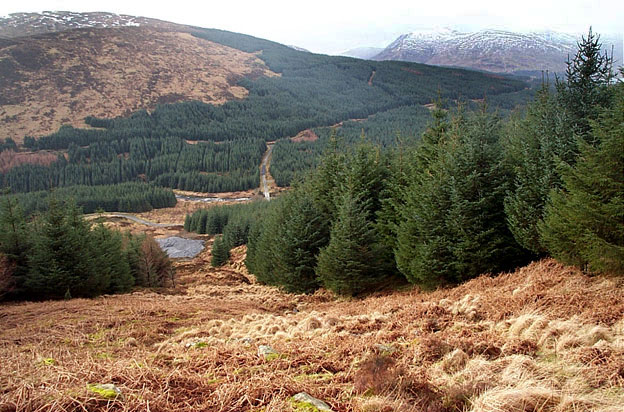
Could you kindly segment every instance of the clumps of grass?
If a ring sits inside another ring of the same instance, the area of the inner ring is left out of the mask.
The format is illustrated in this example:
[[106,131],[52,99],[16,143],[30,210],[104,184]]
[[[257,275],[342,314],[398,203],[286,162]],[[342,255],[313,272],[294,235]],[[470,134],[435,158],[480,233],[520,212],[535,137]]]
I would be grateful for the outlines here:
[[521,386],[491,389],[486,391],[475,400],[473,402],[472,411],[487,412],[498,412],[502,411],[509,412],[546,412],[553,411],[560,404],[562,397],[557,391],[547,387],[535,386],[526,383]]

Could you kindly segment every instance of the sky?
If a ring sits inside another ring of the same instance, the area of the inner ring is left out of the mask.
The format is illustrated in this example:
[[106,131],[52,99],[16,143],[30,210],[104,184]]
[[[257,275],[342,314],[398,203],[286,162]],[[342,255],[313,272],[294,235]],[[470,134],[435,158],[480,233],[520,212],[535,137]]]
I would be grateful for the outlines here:
[[315,0],[304,2],[289,0],[264,0],[248,1],[234,0],[206,1],[170,0],[165,2],[136,0],[85,1],[81,0],[17,1],[4,1],[0,6],[0,17],[16,12],[40,12],[46,10],[66,10],[78,12],[103,11],[156,18],[177,23],[229,30],[304,48],[313,52],[335,54],[352,48],[365,46],[385,47],[400,35],[408,32],[439,27],[449,27],[461,30],[477,30],[487,28],[521,31],[542,30],[546,29],[565,32],[586,33],[590,25],[599,33],[622,33],[624,29],[624,0],[525,0],[509,3],[499,0],[453,0],[433,1],[403,0],[349,1],[333,0]]

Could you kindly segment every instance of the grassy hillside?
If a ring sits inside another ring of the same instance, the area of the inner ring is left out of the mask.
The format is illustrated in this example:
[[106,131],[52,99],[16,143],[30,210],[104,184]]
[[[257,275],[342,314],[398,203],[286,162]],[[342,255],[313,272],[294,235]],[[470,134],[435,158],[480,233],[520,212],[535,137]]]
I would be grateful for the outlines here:
[[[230,263],[220,270],[208,269],[209,251],[190,262],[178,263],[180,284],[175,295],[144,292],[103,298],[1,306],[0,360],[11,367],[0,370],[2,410],[45,410],[260,411],[309,411],[290,398],[302,390],[327,402],[334,411],[617,411],[624,402],[624,295],[621,282],[603,277],[592,278],[549,260],[537,262],[514,273],[476,279],[456,288],[428,293],[414,291],[384,292],[359,300],[335,300],[324,291],[311,296],[286,295],[274,289],[254,284],[243,268],[244,249],[236,249]],[[115,384],[123,394],[115,399],[106,399],[89,389],[88,384]],[[258,354],[259,345],[270,345],[280,354],[265,358]]]

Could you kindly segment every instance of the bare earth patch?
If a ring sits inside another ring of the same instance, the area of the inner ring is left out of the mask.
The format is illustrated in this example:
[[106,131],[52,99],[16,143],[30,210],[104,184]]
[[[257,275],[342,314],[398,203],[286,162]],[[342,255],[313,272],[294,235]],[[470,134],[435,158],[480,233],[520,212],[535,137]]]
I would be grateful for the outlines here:
[[15,152],[11,150],[0,152],[0,173],[5,173],[15,167],[26,164],[48,166],[57,160],[58,156],[61,152],[46,151],[30,152]]
[[307,130],[302,131],[296,135],[297,136],[291,138],[291,141],[296,142],[300,142],[305,141],[312,142],[318,140],[319,136],[310,129],[305,129]]

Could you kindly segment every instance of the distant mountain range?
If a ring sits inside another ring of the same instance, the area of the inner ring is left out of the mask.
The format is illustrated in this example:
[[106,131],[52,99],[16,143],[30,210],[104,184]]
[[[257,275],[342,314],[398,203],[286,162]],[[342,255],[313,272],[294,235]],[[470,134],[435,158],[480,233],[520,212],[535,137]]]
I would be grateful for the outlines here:
[[[364,51],[372,48],[362,48],[343,53],[342,55],[375,60],[397,60],[445,66],[451,66],[506,73],[527,73],[548,70],[552,72],[564,72],[567,58],[575,53],[580,35],[550,31],[523,33],[500,30],[484,30],[473,32],[464,32],[448,28],[408,33],[400,36],[388,46],[377,54],[368,55]],[[617,36],[601,36],[602,45],[610,52],[612,45],[616,62],[622,65],[622,35]]]

